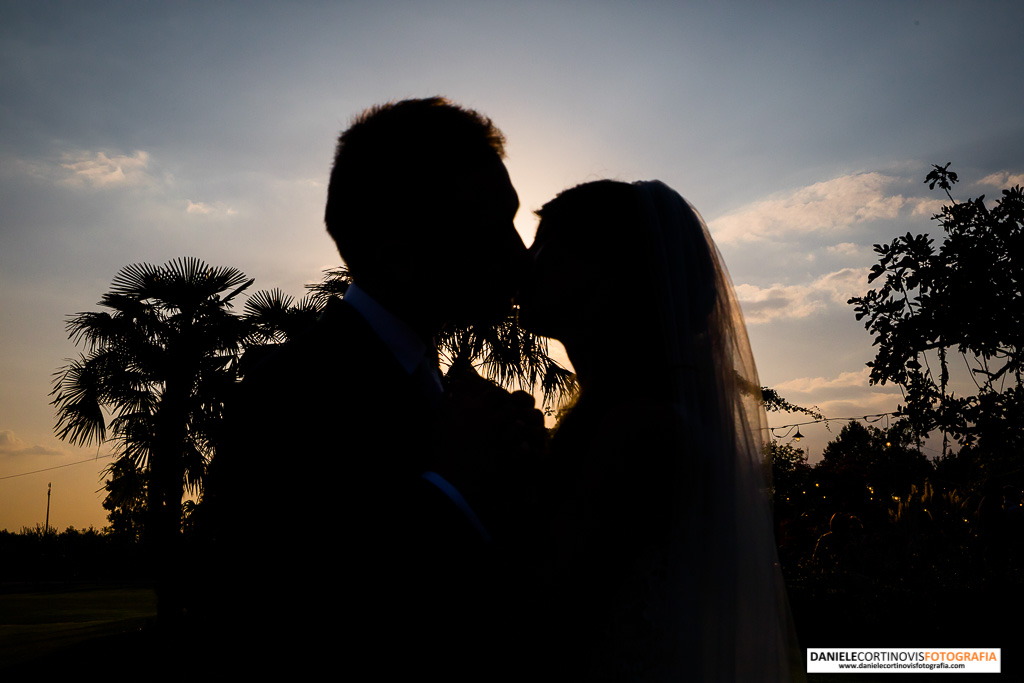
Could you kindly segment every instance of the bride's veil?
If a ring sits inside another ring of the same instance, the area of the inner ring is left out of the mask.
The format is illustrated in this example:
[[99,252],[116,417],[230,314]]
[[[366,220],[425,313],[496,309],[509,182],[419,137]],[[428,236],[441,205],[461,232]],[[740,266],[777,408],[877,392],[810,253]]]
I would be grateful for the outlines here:
[[677,434],[681,457],[675,467],[678,496],[668,557],[670,570],[661,589],[666,610],[659,618],[661,671],[670,680],[786,681],[800,666],[776,552],[768,494],[769,475],[762,447],[768,433],[758,380],[742,316],[728,273],[700,215],[679,194],[659,181],[634,183],[644,207],[663,334],[673,402],[679,416]]

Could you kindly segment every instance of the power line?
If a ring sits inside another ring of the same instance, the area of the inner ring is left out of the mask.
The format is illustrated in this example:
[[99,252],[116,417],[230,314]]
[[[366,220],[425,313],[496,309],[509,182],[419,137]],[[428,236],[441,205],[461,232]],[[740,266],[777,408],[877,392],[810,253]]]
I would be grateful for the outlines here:
[[[89,462],[95,462],[100,456],[93,457],[95,458],[54,466],[33,471],[10,475],[0,476],[0,480],[26,476],[34,474],[77,465]],[[109,453],[103,457],[110,457]]]

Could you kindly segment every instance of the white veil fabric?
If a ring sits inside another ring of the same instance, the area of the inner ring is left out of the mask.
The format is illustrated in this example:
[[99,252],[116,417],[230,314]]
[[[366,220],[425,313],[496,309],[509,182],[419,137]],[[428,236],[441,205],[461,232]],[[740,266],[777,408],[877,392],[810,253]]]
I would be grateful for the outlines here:
[[770,476],[762,445],[768,433],[758,380],[741,312],[726,268],[699,213],[675,191],[657,180],[634,183],[645,211],[655,287],[673,406],[678,416],[676,434],[680,458],[675,467],[675,490],[682,492],[674,509],[664,585],[656,589],[665,608],[658,618],[658,680],[787,681],[800,676],[800,660],[777,556],[768,493]]

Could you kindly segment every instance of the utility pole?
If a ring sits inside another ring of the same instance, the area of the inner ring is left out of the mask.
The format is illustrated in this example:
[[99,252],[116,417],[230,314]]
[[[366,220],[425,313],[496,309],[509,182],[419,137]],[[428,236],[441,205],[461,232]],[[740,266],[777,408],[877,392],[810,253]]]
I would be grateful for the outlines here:
[[48,534],[49,532],[49,522],[50,500],[52,483],[48,483],[47,500],[47,506],[45,528],[45,533]]

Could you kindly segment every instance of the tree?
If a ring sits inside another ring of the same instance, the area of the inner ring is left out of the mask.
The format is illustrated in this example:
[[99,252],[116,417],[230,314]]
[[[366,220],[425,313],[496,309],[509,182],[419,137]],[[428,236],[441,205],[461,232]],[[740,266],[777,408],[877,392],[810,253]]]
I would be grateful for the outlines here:
[[66,327],[70,338],[86,351],[55,373],[52,404],[58,408],[57,437],[79,446],[112,441],[118,460],[128,460],[145,475],[147,498],[146,536],[151,545],[161,585],[158,612],[165,621],[175,622],[182,608],[175,569],[182,560],[175,552],[181,527],[183,492],[201,492],[206,466],[213,452],[224,400],[236,382],[236,360],[249,329],[245,321],[231,312],[232,301],[254,282],[235,268],[211,267],[196,258],[180,258],[159,266],[144,263],[126,266],[115,276],[110,289],[98,303],[107,311],[78,313],[70,318]]
[[765,453],[771,466],[772,501],[776,518],[786,518],[800,508],[800,503],[806,502],[804,498],[809,482],[812,469],[808,464],[806,451],[771,439],[765,446]]
[[103,508],[108,511],[107,519],[110,524],[103,530],[113,537],[128,543],[137,543],[143,541],[146,523],[147,475],[131,458],[120,458],[112,463],[106,471],[111,477],[104,482],[104,490],[108,492],[103,502]]
[[932,471],[931,463],[914,447],[914,437],[908,421],[899,421],[886,430],[852,420],[843,427],[838,436],[827,444],[823,451],[823,459],[814,467],[814,475],[824,489],[822,494],[831,497],[834,509],[862,514],[869,509],[887,510],[890,502],[904,498],[913,486],[921,486]]
[[[549,356],[547,339],[525,330],[518,323],[517,311],[513,310],[505,319],[492,326],[446,327],[436,341],[443,362],[450,368],[475,367],[487,378],[495,381],[506,389],[531,390],[538,386],[542,393],[542,405],[549,413],[577,391],[576,376]],[[343,296],[352,280],[348,270],[343,266],[324,271],[324,279],[319,283],[307,285],[311,295],[299,302],[300,307],[306,302],[320,310],[331,296]]]
[[297,301],[279,289],[258,291],[247,300],[244,307],[244,315],[250,329],[245,341],[246,347],[277,344],[296,337],[309,328],[315,323],[327,300],[311,295]]
[[[910,419],[920,437],[939,429],[944,435],[944,455],[951,436],[963,445],[974,444],[991,453],[1019,453],[1024,445],[1024,389],[1021,372],[1024,349],[1024,198],[1020,185],[1003,191],[990,210],[983,196],[958,203],[949,191],[959,178],[947,165],[934,167],[924,182],[943,189],[951,202],[932,218],[942,226],[943,238],[938,250],[932,237],[908,233],[887,244],[873,246],[880,259],[872,268],[867,282],[882,281],[881,287],[849,300],[878,347],[874,361],[869,363],[871,384],[893,382],[902,388],[905,400],[899,411]],[[951,387],[951,367],[961,365],[960,355],[973,389],[959,394]]]

